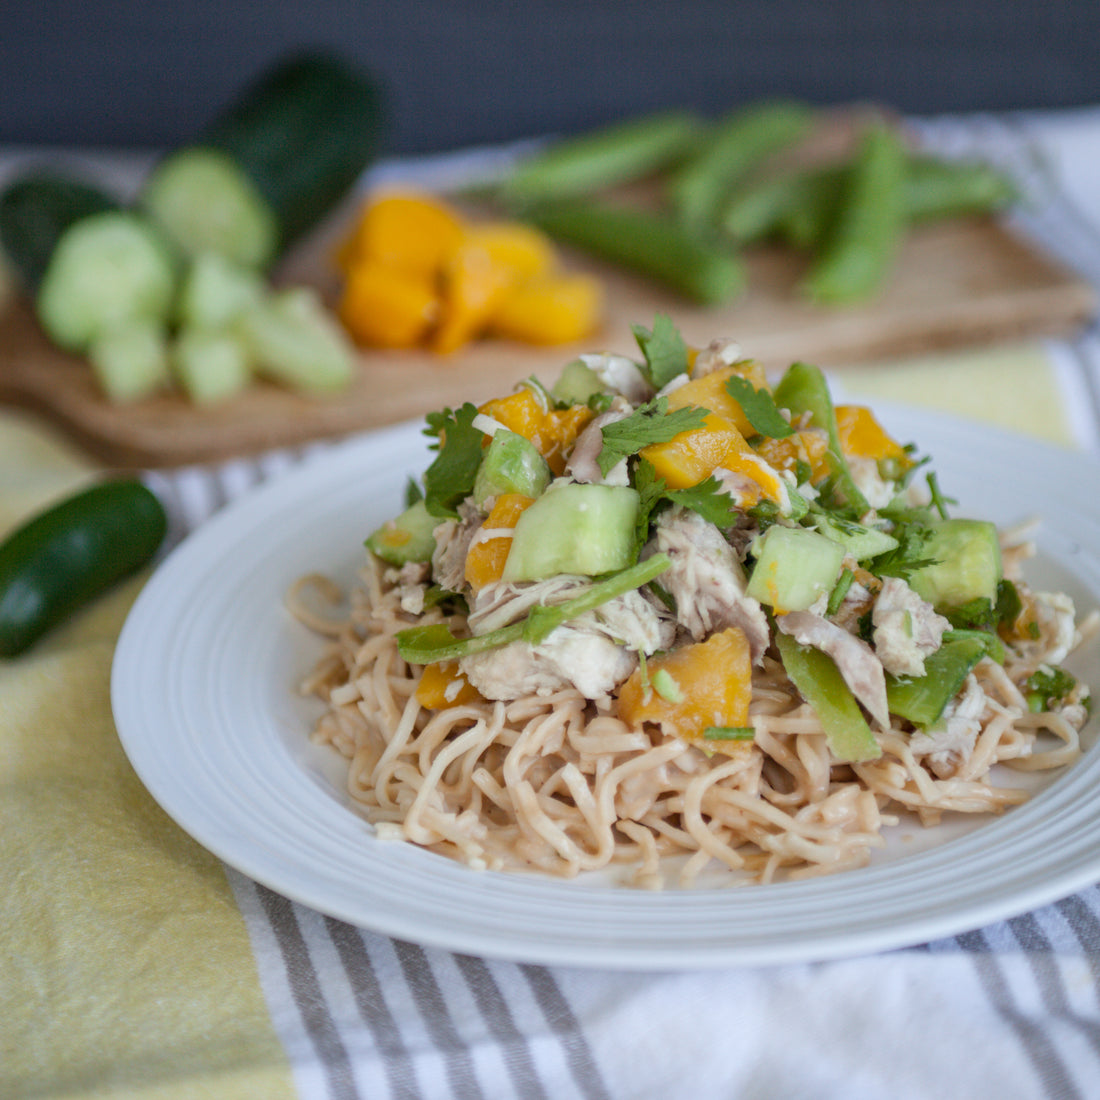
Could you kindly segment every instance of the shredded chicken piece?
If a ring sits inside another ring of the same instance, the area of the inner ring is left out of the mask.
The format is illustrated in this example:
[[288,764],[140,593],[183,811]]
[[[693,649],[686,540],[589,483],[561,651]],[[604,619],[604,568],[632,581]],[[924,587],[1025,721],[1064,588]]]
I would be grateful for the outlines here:
[[782,632],[791,636],[800,644],[819,649],[833,659],[839,672],[857,700],[866,708],[879,729],[889,729],[890,722],[883,666],[873,650],[860,638],[825,618],[807,611],[794,611],[776,617],[776,624]]
[[566,471],[575,481],[588,484],[603,483],[629,486],[629,474],[627,460],[623,459],[604,475],[599,466],[598,459],[603,447],[602,430],[604,426],[626,418],[632,411],[628,401],[616,396],[608,409],[591,420],[578,436],[566,464]]
[[767,619],[758,601],[746,594],[746,576],[736,553],[719,530],[696,512],[677,506],[659,516],[655,537],[650,543],[658,551],[668,554],[672,565],[659,577],[659,583],[674,598],[677,619],[696,641],[728,627],[739,627],[747,637],[753,662],[759,662],[770,641]]
[[642,404],[649,400],[653,393],[652,388],[636,363],[628,357],[608,353],[582,354],[580,360],[595,373],[604,385],[625,397],[634,406]]
[[876,460],[864,457],[849,457],[847,463],[854,482],[872,509],[881,508],[890,503],[896,492],[895,482],[885,480],[881,477]]
[[948,704],[935,726],[913,734],[908,744],[915,757],[924,757],[927,765],[940,779],[951,777],[970,758],[982,725],[982,718],[986,708],[987,699],[984,689],[973,674],[969,674],[958,696]]
[[[544,694],[572,686],[588,699],[603,699],[637,667],[637,652],[651,654],[674,644],[676,624],[637,590],[631,590],[556,628],[543,642],[532,648],[522,641],[461,659],[460,665],[470,682],[487,698],[510,700],[529,693]],[[525,585],[499,584],[487,587],[477,597],[475,609],[467,621],[476,634],[522,619],[535,604],[558,604],[589,585],[586,578],[571,577]]]
[[896,675],[923,676],[925,672],[925,657],[937,650],[940,646],[944,632],[950,628],[950,621],[936,613],[931,604],[923,599],[901,578],[889,577],[884,578],[872,612],[874,650],[886,671]]
[[484,518],[471,501],[467,500],[458,505],[459,520],[447,519],[433,529],[436,545],[432,558],[432,574],[437,584],[451,591],[460,591],[465,585],[465,562],[471,544]]
[[699,352],[693,364],[691,374],[693,378],[700,377],[733,364],[743,358],[741,345],[731,338],[716,338],[709,343],[707,347]]

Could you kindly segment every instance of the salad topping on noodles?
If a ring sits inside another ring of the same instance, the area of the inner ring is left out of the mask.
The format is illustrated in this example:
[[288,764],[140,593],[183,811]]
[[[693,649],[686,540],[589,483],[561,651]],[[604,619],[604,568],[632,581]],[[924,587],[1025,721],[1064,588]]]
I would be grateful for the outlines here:
[[532,379],[504,397],[427,417],[436,455],[399,515],[368,537],[368,559],[346,615],[334,623],[309,610],[315,576],[298,584],[289,600],[302,619],[331,637],[331,646],[303,687],[328,705],[313,734],[349,759],[348,788],[382,837],[401,838],[482,868],[564,875],[621,864],[626,882],[691,884],[704,869],[730,868],[738,881],[768,881],[861,866],[902,812],[933,825],[946,813],[995,813],[1024,800],[1026,793],[991,782],[993,764],[1046,770],[1075,760],[1090,692],[1062,667],[1067,655],[1097,628],[1095,612],[1079,626],[1068,596],[1029,589],[1020,567],[1032,551],[1026,530],[998,533],[988,522],[958,517],[923,460],[889,436],[866,407],[834,405],[819,369],[794,363],[774,387],[731,340],[693,351],[661,315],[651,330],[635,329],[641,356],[587,355],[567,365],[551,391]]

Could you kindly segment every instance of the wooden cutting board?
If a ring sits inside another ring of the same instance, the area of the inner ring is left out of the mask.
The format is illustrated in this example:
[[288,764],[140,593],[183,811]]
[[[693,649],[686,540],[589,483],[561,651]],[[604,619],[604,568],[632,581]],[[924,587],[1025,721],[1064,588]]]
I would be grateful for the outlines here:
[[[23,299],[13,295],[0,308],[0,401],[36,411],[102,462],[120,468],[163,467],[205,462],[335,437],[424,415],[433,409],[502,394],[530,374],[552,383],[560,366],[579,351],[608,350],[637,355],[631,324],[651,326],[658,311],[670,315],[690,344],[702,345],[717,336],[729,336],[773,372],[800,358],[830,368],[1023,337],[1067,334],[1092,316],[1097,305],[1091,286],[988,219],[969,219],[917,229],[909,235],[890,282],[874,302],[846,310],[819,309],[800,301],[795,291],[806,261],[783,249],[759,249],[748,255],[749,290],[741,300],[724,307],[702,308],[675,297],[648,282],[572,254],[565,255],[569,265],[597,272],[607,283],[607,313],[605,327],[582,345],[541,348],[485,341],[446,359],[415,352],[362,354],[353,387],[337,398],[311,399],[262,383],[221,406],[200,410],[176,395],[162,395],[130,405],[111,405],[99,395],[86,362],[52,348]],[[327,295],[335,289],[329,257],[340,216],[288,260],[281,275],[292,281],[306,280]]]

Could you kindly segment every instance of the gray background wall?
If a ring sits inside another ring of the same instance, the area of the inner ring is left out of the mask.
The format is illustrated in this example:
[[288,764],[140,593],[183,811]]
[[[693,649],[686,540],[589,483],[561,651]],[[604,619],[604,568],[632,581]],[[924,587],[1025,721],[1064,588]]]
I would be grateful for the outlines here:
[[437,151],[545,132],[571,132],[629,113],[676,104],[713,112],[757,96],[783,93],[822,103],[874,97],[904,110],[922,112],[1100,104],[1100,3],[1094,0],[868,0],[834,3],[823,0],[529,0],[392,0],[387,4],[328,0],[186,0],[172,5],[147,0],[0,0],[0,143],[162,146],[184,139],[248,78],[289,48],[322,44],[339,50],[377,71],[389,85],[393,125],[386,149],[391,153]]

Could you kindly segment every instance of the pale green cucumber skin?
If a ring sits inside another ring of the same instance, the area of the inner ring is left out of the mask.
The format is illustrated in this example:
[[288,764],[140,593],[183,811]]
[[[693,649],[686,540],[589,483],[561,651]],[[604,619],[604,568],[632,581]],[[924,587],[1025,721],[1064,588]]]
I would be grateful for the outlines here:
[[845,551],[839,543],[810,529],[775,525],[753,544],[756,561],[746,589],[748,595],[780,612],[806,610],[823,595],[827,595],[836,583]]
[[552,478],[550,468],[535,446],[523,436],[502,428],[494,434],[476,475],[473,491],[474,502],[480,508],[485,507],[490,500],[505,493],[518,493],[532,498],[537,497],[546,489]]
[[933,534],[922,550],[924,557],[938,559],[938,563],[914,571],[909,578],[909,584],[917,594],[937,608],[957,607],[976,599],[996,601],[998,584],[1003,575],[998,533],[995,525],[989,521],[959,518],[933,521],[929,526]]
[[113,329],[139,319],[167,324],[173,305],[177,279],[177,258],[155,230],[139,216],[124,211],[109,211],[77,221],[60,239],[44,275],[36,301],[38,319],[51,340],[61,348],[83,354],[95,339]]
[[625,568],[632,564],[635,553],[634,533],[640,502],[638,491],[628,487],[580,484],[563,484],[549,489],[524,511],[517,522],[502,577],[507,581],[541,580],[561,574],[595,576]]

